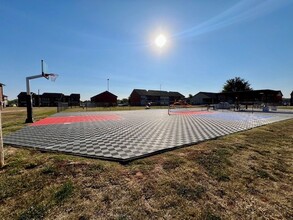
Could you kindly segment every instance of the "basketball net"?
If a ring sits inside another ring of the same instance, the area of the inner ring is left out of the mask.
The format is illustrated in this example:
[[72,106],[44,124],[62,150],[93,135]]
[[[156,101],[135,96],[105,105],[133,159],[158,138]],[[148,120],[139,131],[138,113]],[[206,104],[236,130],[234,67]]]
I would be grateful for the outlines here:
[[48,74],[44,74],[44,77],[49,80],[49,78],[52,82],[56,82],[55,81],[58,77],[59,75],[58,74],[50,73]]

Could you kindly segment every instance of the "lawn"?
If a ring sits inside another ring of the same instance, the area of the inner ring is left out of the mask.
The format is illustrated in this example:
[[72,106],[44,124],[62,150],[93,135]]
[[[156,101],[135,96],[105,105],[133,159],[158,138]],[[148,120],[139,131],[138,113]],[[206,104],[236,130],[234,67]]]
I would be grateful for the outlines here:
[[[118,163],[53,153],[47,153],[34,150],[23,149],[5,146],[5,158],[6,166],[0,170],[0,213],[1,219],[171,219],[292,219],[293,213],[292,201],[293,195],[292,185],[293,175],[293,120],[287,120],[219,138],[192,146],[172,151],[143,159],[137,160],[125,165]],[[2,112],[3,128],[3,133],[7,134],[24,126],[25,111]],[[35,119],[39,119],[56,112],[56,108],[35,108]]]

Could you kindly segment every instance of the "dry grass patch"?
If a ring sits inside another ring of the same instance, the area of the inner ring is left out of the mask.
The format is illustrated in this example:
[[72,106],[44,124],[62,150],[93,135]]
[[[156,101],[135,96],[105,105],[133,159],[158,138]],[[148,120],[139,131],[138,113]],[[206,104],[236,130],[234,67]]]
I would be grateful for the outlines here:
[[293,159],[293,120],[287,120],[205,142],[193,146],[180,149],[143,159],[134,161],[126,165],[117,163],[52,153],[43,153],[34,150],[20,149],[5,146],[6,166],[0,170],[0,215],[2,219],[263,219],[290,219],[293,215],[292,199]]
[[[26,109],[27,108],[16,107],[12,107],[10,108],[6,108],[1,112],[2,114],[2,121],[3,135],[5,135],[18,130],[25,126],[26,126],[25,122],[27,114]],[[39,108],[35,107],[33,110],[33,116],[35,121],[45,118],[57,112],[57,108],[55,107],[45,107]]]

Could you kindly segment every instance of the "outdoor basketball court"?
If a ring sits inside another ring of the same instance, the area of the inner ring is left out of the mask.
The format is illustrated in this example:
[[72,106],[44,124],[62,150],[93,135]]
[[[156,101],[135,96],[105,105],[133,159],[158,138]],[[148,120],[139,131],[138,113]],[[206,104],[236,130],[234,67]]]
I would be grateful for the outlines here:
[[197,110],[187,111],[175,111],[168,115],[168,110],[164,109],[160,110],[150,110],[110,112],[95,112],[59,113],[34,123],[16,132],[4,137],[4,143],[15,146],[20,146],[34,148],[46,151],[54,151],[67,153],[82,156],[125,162],[175,148],[191,145],[206,140],[233,133],[249,129],[266,124],[288,119],[293,118],[293,114],[263,113],[251,113],[224,111],[201,111]]

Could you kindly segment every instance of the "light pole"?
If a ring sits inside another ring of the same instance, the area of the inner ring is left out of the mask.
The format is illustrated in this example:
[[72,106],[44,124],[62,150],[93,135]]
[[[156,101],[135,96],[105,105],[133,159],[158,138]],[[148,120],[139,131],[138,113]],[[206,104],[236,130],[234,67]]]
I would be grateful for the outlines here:
[[2,129],[2,107],[0,107],[0,167],[4,167],[5,163],[4,162],[4,151],[3,144]]
[[109,77],[107,80],[107,90],[109,93]]

